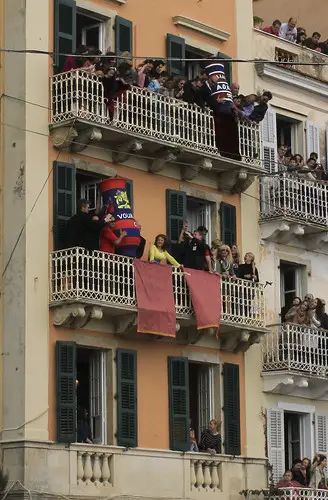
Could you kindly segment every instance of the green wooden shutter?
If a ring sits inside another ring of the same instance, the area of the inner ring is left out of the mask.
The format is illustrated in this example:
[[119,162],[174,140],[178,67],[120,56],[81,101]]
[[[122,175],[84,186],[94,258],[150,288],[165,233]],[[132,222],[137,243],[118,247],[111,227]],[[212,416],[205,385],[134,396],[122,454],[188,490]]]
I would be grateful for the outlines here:
[[117,446],[134,447],[138,447],[137,418],[137,352],[133,350],[116,349],[117,355],[116,359],[117,367]]
[[225,73],[226,79],[230,86],[232,83],[232,64],[231,59],[228,55],[219,52],[217,55],[217,58],[226,60],[226,62],[222,62],[222,65],[223,63],[225,69]]
[[184,221],[186,220],[187,210],[186,206],[187,198],[185,193],[181,191],[170,190],[166,190],[166,197],[167,219],[167,235],[171,243],[177,243],[182,227]]
[[189,372],[188,359],[180,357],[168,357],[168,373],[169,395],[169,410],[170,432],[170,449],[178,451],[189,451],[190,445],[190,440],[189,431],[190,425],[189,421],[190,417],[189,413]]
[[115,51],[117,56],[119,56],[124,52],[129,52],[130,55],[133,55],[133,23],[130,21],[119,16],[116,16],[115,21],[115,46],[116,50]]
[[220,207],[220,217],[221,235],[221,239],[223,243],[227,245],[231,245],[236,244],[236,207],[225,202],[221,202]]
[[54,0],[54,49],[55,55],[53,61],[56,73],[61,70],[65,62],[66,56],[59,56],[58,53],[70,54],[74,54],[76,49],[76,0]]
[[75,214],[76,208],[76,170],[74,164],[59,162],[55,161],[53,170],[54,172],[54,211],[54,223],[53,227],[54,237],[54,249],[57,250],[64,248],[66,239],[66,222]]
[[71,443],[76,442],[76,421],[77,417],[76,412],[76,379],[77,375],[76,364],[76,344],[72,342],[56,341],[56,407],[57,429],[57,441],[61,443]]
[[225,454],[234,455],[241,455],[240,430],[240,396],[239,373],[239,366],[234,364],[226,363],[223,366],[224,401],[224,429],[225,433],[224,437],[225,447]]
[[[184,38],[171,34],[167,34],[167,58],[174,58],[185,59],[185,42]],[[185,76],[185,61],[167,61],[167,70],[170,75],[178,75]]]
[[128,198],[132,210],[133,212],[133,181],[131,180],[127,180],[126,183],[126,190]]

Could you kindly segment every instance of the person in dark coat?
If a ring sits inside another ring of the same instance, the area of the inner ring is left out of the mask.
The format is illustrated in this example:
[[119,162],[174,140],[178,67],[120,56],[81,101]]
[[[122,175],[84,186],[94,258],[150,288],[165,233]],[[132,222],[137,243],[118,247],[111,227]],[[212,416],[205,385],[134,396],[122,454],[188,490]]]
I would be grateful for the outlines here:
[[92,438],[92,434],[89,422],[88,415],[88,411],[85,409],[79,409],[79,412],[77,428],[77,442],[83,443],[92,444],[93,440]]
[[78,203],[78,211],[68,222],[66,228],[66,234],[67,248],[77,247],[81,247],[91,251],[95,250],[99,250],[99,240],[100,232],[106,225],[110,219],[111,215],[106,216],[104,220],[99,220],[99,216],[92,216],[89,212],[89,202],[82,198]]
[[[146,241],[147,240],[140,235],[140,243],[136,251],[136,258],[141,259],[143,256],[145,248]],[[136,225],[137,227],[140,231],[140,233],[142,228],[139,221],[136,221]]]
[[233,102],[231,90],[226,78],[223,64],[218,63],[214,60],[204,68],[208,76],[208,80],[204,84],[202,88],[202,97],[209,107],[213,110],[214,118],[216,145],[222,157],[223,156],[237,161],[241,160],[239,149],[239,139],[238,126],[233,107]]

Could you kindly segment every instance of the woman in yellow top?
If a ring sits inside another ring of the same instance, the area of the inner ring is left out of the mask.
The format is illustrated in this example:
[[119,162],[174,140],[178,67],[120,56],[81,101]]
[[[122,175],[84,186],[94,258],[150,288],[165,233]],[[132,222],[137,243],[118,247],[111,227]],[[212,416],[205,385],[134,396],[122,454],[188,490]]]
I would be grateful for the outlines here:
[[167,260],[170,264],[176,267],[181,267],[179,263],[167,252],[168,242],[166,236],[162,234],[156,236],[153,246],[151,245],[149,253],[149,261],[161,264],[161,261]]

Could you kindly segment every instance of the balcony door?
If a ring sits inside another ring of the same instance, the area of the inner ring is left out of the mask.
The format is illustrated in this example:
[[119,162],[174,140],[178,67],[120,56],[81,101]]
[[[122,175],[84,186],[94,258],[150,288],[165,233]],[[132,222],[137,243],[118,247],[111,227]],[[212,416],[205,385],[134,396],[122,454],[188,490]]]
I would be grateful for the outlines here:
[[302,281],[302,274],[304,267],[290,262],[286,262],[280,261],[280,276],[281,298],[281,322],[284,322],[285,314],[292,306],[294,298],[297,297],[303,298]]
[[197,198],[187,197],[187,218],[189,230],[192,231],[196,230],[200,226],[205,226],[208,231],[206,242],[209,245],[211,245],[212,238],[211,237],[211,204]]

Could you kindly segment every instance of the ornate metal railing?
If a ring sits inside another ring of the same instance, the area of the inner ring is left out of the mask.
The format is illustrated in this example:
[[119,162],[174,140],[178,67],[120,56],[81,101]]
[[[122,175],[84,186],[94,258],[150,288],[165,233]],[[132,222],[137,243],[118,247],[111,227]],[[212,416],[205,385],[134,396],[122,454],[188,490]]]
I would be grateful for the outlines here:
[[[65,302],[85,301],[125,309],[136,310],[136,298],[134,282],[134,259],[98,251],[90,252],[82,248],[71,248],[50,253],[50,304],[55,305]],[[265,310],[263,285],[250,281],[238,279],[221,279],[221,295],[222,299],[221,312],[221,319],[227,323],[237,324],[241,326],[251,326],[257,328],[265,328]],[[173,289],[177,316],[186,317],[193,315],[192,305],[183,273],[178,268],[172,268]]]

